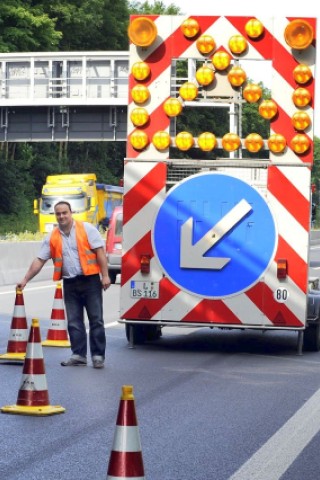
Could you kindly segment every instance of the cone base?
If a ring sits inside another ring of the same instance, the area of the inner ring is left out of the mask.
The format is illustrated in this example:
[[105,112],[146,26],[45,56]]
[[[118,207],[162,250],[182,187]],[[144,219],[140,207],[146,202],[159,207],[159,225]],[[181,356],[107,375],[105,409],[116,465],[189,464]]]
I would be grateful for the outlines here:
[[46,416],[58,414],[66,412],[64,407],[58,406],[53,406],[49,405],[45,406],[28,406],[12,405],[8,405],[0,408],[2,413],[17,414],[23,415],[40,416]]
[[[125,480],[130,478],[128,477],[122,477],[116,476],[118,477],[108,475],[106,480]],[[145,476],[141,477],[132,477],[132,480],[145,480]]]
[[44,346],[53,347],[70,347],[71,345],[69,340],[46,340],[42,342],[43,347]]
[[0,362],[6,363],[10,362],[11,363],[21,363],[23,364],[25,359],[26,353],[27,352],[23,352],[21,353],[9,353],[1,354],[0,357]]

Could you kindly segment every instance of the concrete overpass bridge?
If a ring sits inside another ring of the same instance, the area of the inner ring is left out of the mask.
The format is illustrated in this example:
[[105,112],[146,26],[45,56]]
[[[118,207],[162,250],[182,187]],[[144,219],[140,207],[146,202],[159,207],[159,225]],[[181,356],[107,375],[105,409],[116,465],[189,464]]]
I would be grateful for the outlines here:
[[0,142],[92,141],[103,141],[126,140],[128,92],[128,71],[129,57],[128,52],[118,51],[116,52],[51,52],[0,54]]
[[[71,141],[127,141],[127,123],[129,51],[90,51],[88,52],[64,52],[0,53],[0,142],[48,142]],[[236,123],[236,103],[241,104],[241,95],[234,91],[223,75],[212,91],[208,88],[199,88],[197,102],[183,102],[195,106],[212,106],[228,108],[230,113],[230,131],[234,131]],[[195,79],[196,63],[188,59],[187,77],[172,76],[171,92],[172,96],[178,96],[179,87],[187,80],[191,81]],[[172,136],[175,127],[173,121]],[[172,71],[177,73],[174,66]]]

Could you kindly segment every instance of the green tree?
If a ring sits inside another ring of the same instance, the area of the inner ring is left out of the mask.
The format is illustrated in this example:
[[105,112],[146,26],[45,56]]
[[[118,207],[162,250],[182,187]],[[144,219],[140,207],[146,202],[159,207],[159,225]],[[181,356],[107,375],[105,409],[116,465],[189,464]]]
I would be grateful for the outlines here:
[[44,9],[50,18],[56,18],[56,25],[58,30],[62,32],[62,38],[59,44],[59,49],[64,51],[81,50],[126,50],[128,47],[128,42],[125,34],[128,23],[128,6],[126,0],[118,0],[115,2],[111,0],[55,0],[48,2],[42,1]]
[[315,137],[314,142],[314,162],[312,170],[312,183],[316,184],[317,193],[314,197],[319,199],[320,195],[319,193],[320,191],[320,139],[317,137]]
[[146,14],[169,15],[177,15],[181,13],[181,9],[172,3],[167,6],[160,0],[157,0],[152,3],[148,1],[141,2],[139,1],[134,1],[129,3],[129,10],[131,14],[142,14],[140,13]]
[[1,2],[0,15],[0,52],[35,51],[57,50],[62,34],[62,33],[56,30],[56,22],[55,18],[51,18],[45,11],[41,2],[33,2],[30,0],[7,0]]

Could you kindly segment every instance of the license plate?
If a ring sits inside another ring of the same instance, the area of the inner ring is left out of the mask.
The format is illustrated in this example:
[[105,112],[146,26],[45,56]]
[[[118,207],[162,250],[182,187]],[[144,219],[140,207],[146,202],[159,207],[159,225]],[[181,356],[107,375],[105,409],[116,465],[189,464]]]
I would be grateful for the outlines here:
[[159,283],[153,282],[143,281],[145,282],[135,281],[131,281],[130,288],[131,286],[131,298],[139,298],[158,299],[159,297]]

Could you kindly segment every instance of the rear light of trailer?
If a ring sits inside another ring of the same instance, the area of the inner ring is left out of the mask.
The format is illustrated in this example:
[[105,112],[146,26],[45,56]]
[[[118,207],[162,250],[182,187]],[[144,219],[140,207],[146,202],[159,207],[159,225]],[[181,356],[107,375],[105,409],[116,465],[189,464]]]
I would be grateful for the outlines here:
[[140,269],[141,273],[147,274],[150,273],[150,266],[151,256],[147,254],[143,254],[140,258]]
[[278,259],[277,262],[277,278],[280,279],[285,279],[287,275],[287,260],[285,259]]

